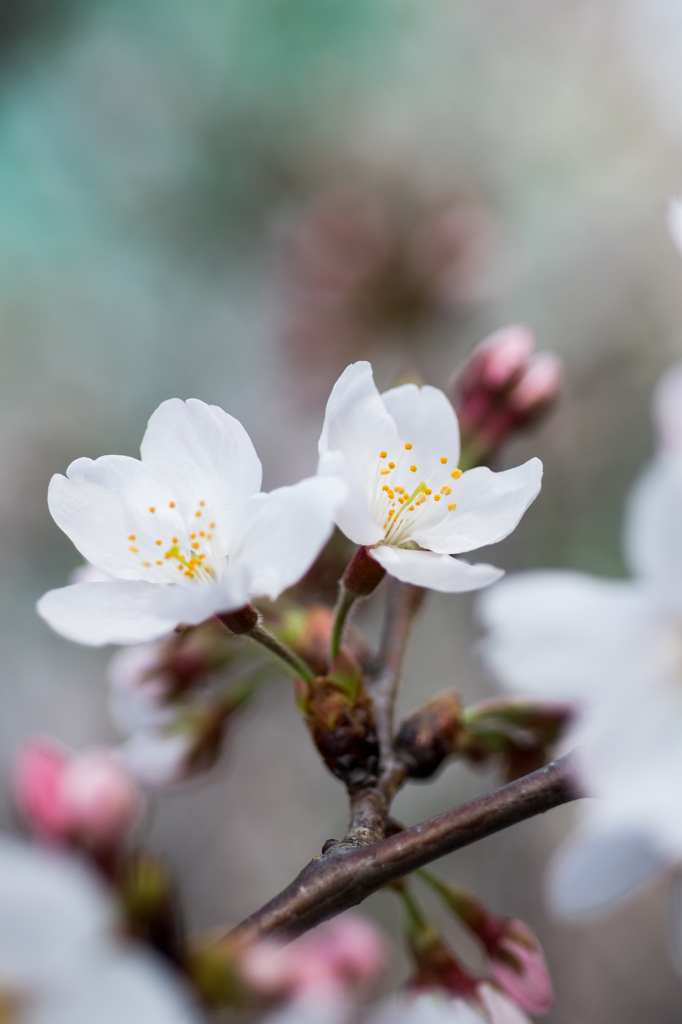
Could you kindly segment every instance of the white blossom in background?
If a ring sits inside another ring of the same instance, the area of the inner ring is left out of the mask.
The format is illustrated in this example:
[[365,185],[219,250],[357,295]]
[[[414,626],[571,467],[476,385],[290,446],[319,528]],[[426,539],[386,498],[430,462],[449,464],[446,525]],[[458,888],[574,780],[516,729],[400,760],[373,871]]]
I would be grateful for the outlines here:
[[[581,573],[541,571],[511,577],[484,595],[478,608],[488,634],[483,649],[484,659],[503,685],[516,693],[575,701],[580,713],[569,741],[578,745],[577,758],[585,792],[599,798],[584,810],[581,823],[555,859],[549,884],[556,909],[569,917],[599,911],[630,893],[666,866],[682,862],[682,428],[682,366],[674,366],[661,380],[654,396],[654,417],[660,441],[658,453],[634,485],[627,507],[624,542],[631,580],[598,579]],[[675,934],[682,936],[682,906]]]
[[165,401],[151,417],[141,445],[141,460],[118,455],[78,459],[69,466],[66,476],[54,475],[47,498],[53,518],[94,568],[112,579],[80,582],[46,593],[38,603],[38,612],[57,632],[70,639],[89,645],[138,643],[158,638],[180,624],[196,624],[216,613],[237,609],[256,596],[276,597],[306,572],[331,532],[333,511],[345,493],[338,481],[313,478],[267,493],[260,493],[262,467],[246,431],[238,421],[219,408],[194,399]]
[[355,362],[345,370],[332,390],[319,443],[319,474],[340,477],[347,487],[347,497],[334,516],[338,527],[355,543],[369,547],[371,556],[390,574],[403,581],[445,592],[469,591],[488,585],[501,577],[503,571],[486,564],[471,564],[449,556],[498,542],[511,533],[540,490],[542,463],[534,458],[521,466],[498,474],[483,466],[462,473],[459,469],[460,443],[457,415],[444,393],[434,387],[406,384],[379,395],[369,362]]
[[125,945],[114,935],[117,919],[114,908],[97,879],[78,862],[4,837],[0,838],[0,1019],[15,1024],[197,1024],[202,1020],[180,984],[155,957],[133,944]]
[[530,1024],[530,1019],[510,1000],[490,984],[484,983],[477,988],[481,1004],[475,1006],[467,1000],[450,995],[441,990],[398,993],[387,1000],[369,1017],[367,1024],[483,1024]]

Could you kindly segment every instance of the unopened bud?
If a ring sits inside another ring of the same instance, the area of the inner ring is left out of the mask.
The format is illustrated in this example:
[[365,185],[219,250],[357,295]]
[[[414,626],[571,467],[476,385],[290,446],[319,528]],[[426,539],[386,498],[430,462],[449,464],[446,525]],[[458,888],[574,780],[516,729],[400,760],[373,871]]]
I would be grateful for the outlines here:
[[371,594],[386,575],[386,571],[371,555],[366,546],[361,546],[349,564],[344,574],[342,582],[346,590],[357,597],[365,597]]
[[537,421],[552,405],[560,391],[563,374],[561,359],[553,353],[534,354],[535,341],[532,333],[523,326],[513,326],[494,333],[475,348],[466,363],[449,384],[449,391],[458,416],[462,439],[462,463],[465,468],[484,463],[512,434]]
[[[306,723],[315,744],[331,772],[345,783],[350,792],[376,783],[379,758],[379,751],[373,706],[362,681],[362,676],[348,669],[348,655],[346,651],[332,664],[331,671],[336,671],[336,678],[318,677],[308,687],[305,701]],[[340,658],[344,658],[344,667],[340,668]]]
[[93,751],[82,754],[73,754],[55,744],[41,740],[27,744],[19,755],[15,772],[15,795],[19,809],[32,829],[46,840],[61,843],[79,843],[96,850],[115,847],[126,837],[139,818],[142,807],[142,799],[130,776],[110,751]]
[[456,691],[444,691],[408,716],[401,725],[397,735],[395,744],[396,752],[406,767],[410,778],[428,778],[438,769],[446,758],[455,751],[459,734],[461,730],[462,703]]
[[[333,610],[326,606],[315,605],[306,610],[296,609],[284,613],[281,620],[270,627],[273,633],[305,661],[318,676],[327,673],[330,642],[334,625],[335,616]],[[364,642],[362,635],[353,627],[352,623],[346,623],[344,631],[344,646],[355,658],[361,666],[366,667],[370,662],[371,654]]]
[[567,703],[499,698],[468,708],[463,718],[463,728],[459,744],[462,755],[475,765],[498,757],[504,769],[506,781],[512,781],[541,767],[549,760],[552,746],[556,744],[571,723],[575,715],[575,706]]
[[248,604],[232,612],[222,613],[216,616],[232,633],[239,635],[246,634],[252,631],[258,623],[260,619],[260,614],[252,604]]

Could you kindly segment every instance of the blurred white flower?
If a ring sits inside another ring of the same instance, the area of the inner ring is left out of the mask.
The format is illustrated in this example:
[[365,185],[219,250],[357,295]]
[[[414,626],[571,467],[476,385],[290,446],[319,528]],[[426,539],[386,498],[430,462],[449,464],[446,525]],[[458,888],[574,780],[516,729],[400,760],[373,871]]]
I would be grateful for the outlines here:
[[628,503],[625,526],[625,550],[634,577],[628,581],[601,579],[575,572],[535,572],[509,578],[483,597],[478,608],[489,635],[482,651],[488,665],[506,688],[531,695],[576,701],[579,712],[570,740],[578,744],[577,758],[586,793],[601,798],[585,811],[581,824],[554,861],[550,887],[555,906],[568,917],[598,911],[630,893],[666,865],[682,861],[682,436],[678,429],[682,404],[682,367],[675,366],[665,375],[654,394],[654,418],[660,440],[660,450],[635,484]]
[[0,1016],[16,1024],[132,1024],[198,1024],[200,1019],[180,984],[152,955],[132,945],[125,947],[115,938],[116,912],[98,881],[79,862],[3,837],[0,841]]
[[476,1005],[463,998],[455,997],[440,990],[398,993],[383,1004],[370,1017],[367,1024],[479,1024],[483,1021],[487,1024],[530,1024],[529,1019],[515,1004],[490,984],[484,982],[477,988],[481,1004]]
[[379,395],[369,362],[356,362],[345,370],[331,392],[319,445],[319,474],[338,476],[347,486],[347,497],[334,516],[339,527],[355,543],[370,547],[371,555],[388,573],[406,582],[450,593],[483,588],[501,577],[502,571],[486,564],[471,564],[449,556],[500,541],[514,529],[540,489],[542,465],[537,458],[507,472],[495,473],[483,466],[462,473],[457,467],[460,455],[459,427],[454,409],[443,392],[430,386],[403,385]]
[[126,456],[105,456],[93,461],[82,457],[71,464],[66,476],[54,475],[47,498],[54,519],[94,568],[112,577],[112,581],[79,582],[43,595],[37,610],[55,630],[71,640],[95,646],[110,643],[130,644],[158,638],[181,623],[196,624],[216,613],[240,608],[253,596],[276,597],[306,572],[331,531],[333,510],[343,496],[343,487],[336,481],[311,478],[266,494],[260,492],[262,468],[250,439],[239,422],[219,408],[193,399],[165,401],[152,416],[141,445],[141,461]]

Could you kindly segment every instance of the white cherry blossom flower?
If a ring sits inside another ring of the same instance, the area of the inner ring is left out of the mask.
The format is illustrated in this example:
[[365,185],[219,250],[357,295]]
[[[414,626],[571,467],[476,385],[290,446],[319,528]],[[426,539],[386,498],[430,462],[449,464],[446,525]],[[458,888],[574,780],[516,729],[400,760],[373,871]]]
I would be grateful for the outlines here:
[[369,547],[373,558],[390,574],[406,582],[446,592],[468,591],[489,585],[500,577],[503,571],[486,564],[471,564],[449,556],[498,542],[509,534],[540,490],[542,466],[538,458],[499,474],[481,466],[463,473],[459,470],[460,444],[456,413],[444,393],[434,387],[409,384],[378,394],[369,362],[358,362],[349,366],[338,380],[329,399],[319,446],[319,474],[341,477],[347,488],[347,497],[336,513],[337,526],[355,543]]
[[199,1024],[200,1018],[181,985],[159,961],[141,947],[123,944],[115,937],[116,913],[100,882],[77,861],[4,837],[0,838],[0,1019],[16,1024],[138,1024]]
[[239,422],[219,408],[194,399],[165,401],[152,416],[141,445],[141,460],[117,455],[78,459],[69,466],[66,476],[53,476],[47,497],[52,516],[95,570],[112,578],[87,576],[85,580],[45,594],[38,604],[38,612],[57,632],[74,641],[95,646],[110,643],[129,644],[156,639],[181,624],[196,624],[216,613],[242,608],[252,596],[276,597],[306,572],[331,531],[333,511],[344,493],[339,482],[314,478],[267,493],[260,493],[262,468],[250,439]]
[[[489,633],[483,651],[486,662],[503,685],[513,691],[540,697],[575,701],[580,713],[569,741],[578,744],[577,756],[585,792],[599,798],[583,815],[581,823],[557,857],[551,875],[550,888],[557,910],[569,917],[599,911],[632,892],[667,865],[682,862],[682,433],[678,428],[682,403],[682,373],[679,365],[667,372],[654,395],[654,417],[662,446],[635,485],[628,504],[625,527],[625,551],[633,574],[630,580],[601,579],[575,572],[534,572],[511,577],[485,595],[478,606]],[[682,938],[682,913],[677,931]]]
[[479,1003],[475,1004],[467,1000],[439,990],[399,993],[385,1001],[369,1019],[368,1024],[485,1024],[530,1024],[529,1018],[507,997],[489,983],[483,982],[478,988]]

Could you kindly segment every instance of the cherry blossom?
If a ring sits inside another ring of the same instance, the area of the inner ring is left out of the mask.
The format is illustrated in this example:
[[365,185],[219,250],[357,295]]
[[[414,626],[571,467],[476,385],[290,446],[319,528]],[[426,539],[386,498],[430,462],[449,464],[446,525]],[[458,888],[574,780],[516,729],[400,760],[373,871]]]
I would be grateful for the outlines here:
[[529,1018],[513,1002],[490,983],[484,982],[478,986],[476,1003],[460,997],[455,997],[439,989],[400,993],[386,1001],[369,1019],[368,1024],[483,1024],[530,1024]]
[[679,429],[682,401],[682,367],[675,366],[664,376],[654,395],[654,419],[660,440],[659,452],[637,480],[628,501],[624,530],[625,553],[633,574],[630,580],[601,579],[576,572],[537,571],[509,578],[481,598],[480,615],[489,632],[482,655],[503,686],[529,695],[576,701],[579,714],[568,741],[577,744],[578,764],[586,793],[600,798],[584,812],[580,823],[555,860],[549,883],[557,909],[568,917],[598,911],[631,893],[667,865],[682,861],[682,436]]
[[448,592],[466,591],[485,587],[501,577],[503,571],[486,564],[471,564],[451,556],[503,540],[515,527],[540,490],[542,463],[533,458],[522,466],[496,474],[483,465],[463,473],[458,467],[460,446],[457,416],[445,393],[433,387],[407,384],[379,394],[368,361],[351,364],[340,377],[330,395],[318,448],[320,457],[318,474],[339,476],[347,486],[347,496],[334,515],[338,526],[354,543],[370,548],[371,556],[390,574],[408,583]]
[[333,511],[344,494],[338,481],[311,478],[266,494],[260,492],[262,467],[247,433],[238,421],[219,408],[196,400],[168,399],[151,416],[141,447],[141,460],[117,455],[78,459],[69,466],[66,476],[54,475],[47,498],[52,516],[95,570],[111,576],[78,583],[46,593],[38,603],[38,612],[59,633],[72,640],[95,646],[111,643],[128,644],[156,639],[181,624],[197,624],[214,614],[241,608],[254,596],[276,597],[305,573],[331,532]]
[[154,956],[131,944],[125,946],[115,937],[116,913],[100,882],[77,861],[3,837],[0,841],[0,1018],[19,1024],[120,1024],[199,1024],[200,1018],[180,983]]

